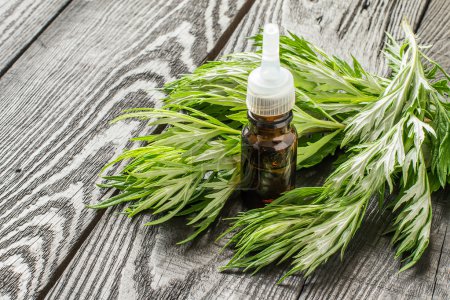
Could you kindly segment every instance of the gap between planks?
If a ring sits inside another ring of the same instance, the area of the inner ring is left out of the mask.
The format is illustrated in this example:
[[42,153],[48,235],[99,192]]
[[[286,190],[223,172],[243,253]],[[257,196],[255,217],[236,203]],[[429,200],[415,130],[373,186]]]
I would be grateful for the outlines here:
[[25,44],[15,56],[7,63],[3,69],[0,69],[0,78],[13,66],[26,51],[40,36],[57,18],[73,1],[74,0],[68,0],[64,5],[59,8],[56,12],[32,38],[29,42]]
[[442,256],[442,254],[444,250],[445,243],[446,243],[448,227],[450,226],[447,226],[445,231],[444,234],[444,239],[442,245],[441,244],[441,249],[439,257],[435,274],[434,283],[432,292],[431,299],[434,299],[434,296],[436,288],[438,277],[439,267],[441,262]]
[[[89,223],[87,227],[82,232],[79,239],[75,243],[67,255],[61,263],[56,269],[49,281],[37,295],[37,299],[44,299],[63,273],[83,244],[88,238],[107,210],[103,209],[97,211],[94,218]],[[247,0],[218,40],[213,48],[206,56],[200,65],[207,61],[216,59],[242,20],[249,11],[255,2],[255,0]],[[39,37],[50,25],[69,5],[74,0],[69,0],[42,28],[33,38],[29,43],[24,46],[21,50],[6,67],[3,72],[0,73],[0,78],[5,74],[22,55]],[[107,199],[116,195],[120,192],[116,189],[110,188],[105,192],[101,198],[103,200]],[[166,127],[162,125],[155,128],[154,133],[159,133]]]
[[432,0],[427,0],[425,4],[422,12],[418,19],[418,21],[415,27],[414,28],[414,32],[417,33],[422,24],[423,19],[424,20],[426,13],[428,10],[430,6],[430,4]]
[[[98,223],[104,214],[106,210],[102,209],[96,211],[95,217],[91,220],[87,226],[82,232],[79,239],[76,241],[64,259],[61,263],[56,269],[48,282],[38,294],[36,299],[40,300],[45,298],[48,293],[63,273],[69,264],[84,242]],[[101,198],[101,201],[105,200],[118,194],[118,191],[113,189],[108,189]]]
[[[303,286],[302,288],[297,290],[297,292],[301,292],[304,290],[302,289],[306,289],[308,288]],[[107,217],[105,215],[102,220],[103,220]],[[169,261],[173,260],[172,259],[171,257]],[[99,225],[95,228],[97,228],[101,225]],[[383,37],[380,37],[380,41],[382,38]],[[234,31],[237,32],[237,30]],[[103,293],[102,295],[104,295]]]
[[[94,229],[100,219],[103,215],[104,210],[102,210],[99,217],[95,216],[94,220],[91,221],[88,226],[83,232],[79,240],[75,244],[67,256],[57,269],[56,273],[54,274],[44,290],[49,286],[49,290],[53,284],[53,280],[57,280],[60,275],[60,272],[63,272],[66,267],[71,260],[71,255],[77,252],[79,248],[83,243],[85,239],[89,236],[91,230]],[[226,42],[229,38],[227,34],[231,35],[236,28],[235,24],[239,24],[239,17],[242,18],[245,16],[248,11],[244,11],[246,6],[248,5],[250,10],[250,8],[255,1],[247,1],[244,6],[238,13],[231,24],[227,28],[219,39],[214,47],[207,55],[205,60],[214,59],[223,47]],[[427,1],[426,7],[420,17],[419,22],[415,29],[417,31],[419,27],[424,15],[430,1]],[[113,190],[109,190],[102,198],[108,197],[114,195]],[[303,290],[304,286],[302,286],[299,296]]]

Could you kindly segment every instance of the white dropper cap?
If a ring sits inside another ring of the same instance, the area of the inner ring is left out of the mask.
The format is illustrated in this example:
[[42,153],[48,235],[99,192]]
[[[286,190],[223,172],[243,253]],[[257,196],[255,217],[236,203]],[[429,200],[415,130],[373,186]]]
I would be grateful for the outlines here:
[[247,93],[247,97],[246,101],[249,111],[260,116],[275,116],[284,114],[292,110],[295,102],[295,88],[292,74],[287,69],[280,67],[279,52],[279,30],[277,24],[266,24],[264,27],[263,40],[262,57],[261,66],[251,72],[248,79]]

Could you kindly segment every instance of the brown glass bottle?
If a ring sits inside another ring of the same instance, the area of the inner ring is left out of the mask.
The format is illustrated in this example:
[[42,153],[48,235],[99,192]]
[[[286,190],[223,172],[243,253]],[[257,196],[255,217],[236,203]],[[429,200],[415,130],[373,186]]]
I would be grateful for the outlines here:
[[241,170],[241,192],[244,203],[250,208],[261,207],[275,199],[282,193],[295,187],[295,178],[297,147],[297,133],[295,127],[291,124],[292,118],[292,111],[282,115],[267,117],[259,116],[248,112],[249,124],[242,130]]

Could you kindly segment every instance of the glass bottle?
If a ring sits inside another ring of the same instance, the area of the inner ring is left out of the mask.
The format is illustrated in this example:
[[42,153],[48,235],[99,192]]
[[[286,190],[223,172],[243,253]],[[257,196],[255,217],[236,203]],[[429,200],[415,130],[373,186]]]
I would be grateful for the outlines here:
[[272,201],[282,193],[293,188],[295,184],[295,176],[297,149],[297,133],[295,128],[291,123],[293,116],[292,111],[295,101],[295,91],[292,74],[286,69],[280,66],[279,57],[279,33],[277,25],[268,24],[264,27],[263,40],[263,49],[261,66],[252,71],[249,76],[247,90],[248,124],[242,132],[241,169],[241,192],[244,203],[249,207],[260,207]]

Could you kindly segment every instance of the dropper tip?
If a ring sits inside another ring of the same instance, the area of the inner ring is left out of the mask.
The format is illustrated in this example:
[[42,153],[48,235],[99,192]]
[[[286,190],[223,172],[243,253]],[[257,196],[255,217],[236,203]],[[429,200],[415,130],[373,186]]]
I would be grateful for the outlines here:
[[264,26],[263,38],[262,59],[261,65],[262,69],[262,77],[268,80],[272,80],[277,78],[278,76],[280,66],[279,57],[279,32],[278,25],[271,23],[269,23]]
[[278,26],[277,24],[272,23],[269,23],[265,24],[264,28],[264,32],[268,34],[277,34],[279,33]]
[[263,54],[272,55],[278,55],[279,49],[279,32],[278,25],[271,23],[269,23],[264,26],[263,39]]

